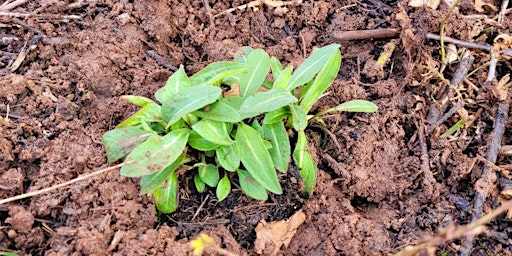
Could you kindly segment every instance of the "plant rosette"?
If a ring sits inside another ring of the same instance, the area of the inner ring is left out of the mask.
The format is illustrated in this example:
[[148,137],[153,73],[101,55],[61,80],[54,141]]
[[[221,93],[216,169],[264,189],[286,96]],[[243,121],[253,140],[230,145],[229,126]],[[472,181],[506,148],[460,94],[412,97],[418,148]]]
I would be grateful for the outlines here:
[[[121,175],[129,177],[140,177],[140,194],[152,194],[159,212],[166,213],[174,212],[178,206],[178,175],[192,175],[198,192],[206,191],[207,186],[216,188],[216,196],[221,201],[229,195],[232,182],[237,181],[245,194],[254,199],[267,200],[269,192],[281,195],[282,191],[277,172],[286,173],[292,159],[299,170],[305,195],[310,195],[316,183],[317,167],[308,149],[304,130],[312,120],[321,120],[322,115],[335,111],[372,112],[378,110],[375,104],[362,100],[349,101],[314,115],[307,115],[312,106],[323,94],[337,76],[341,62],[341,55],[337,43],[316,49],[294,72],[292,65],[284,68],[278,59],[270,56],[263,50],[243,47],[231,62],[215,62],[189,77],[181,66],[155,94],[155,100],[139,96],[123,96],[122,98],[142,108],[102,137],[109,163],[121,160],[127,163],[120,170]],[[291,128],[298,135],[293,150],[288,133]]]

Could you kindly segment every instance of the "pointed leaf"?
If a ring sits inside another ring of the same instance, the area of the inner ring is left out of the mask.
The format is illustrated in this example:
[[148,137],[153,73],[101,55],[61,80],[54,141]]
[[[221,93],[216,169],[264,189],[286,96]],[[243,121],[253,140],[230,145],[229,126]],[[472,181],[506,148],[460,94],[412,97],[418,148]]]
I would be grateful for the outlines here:
[[257,91],[265,80],[268,73],[270,69],[270,58],[268,54],[264,51],[260,49],[256,49],[258,50],[254,50],[249,54],[245,63],[249,68],[240,74],[240,96],[244,97],[248,96]]
[[155,96],[155,97],[159,102],[163,103],[168,100],[182,88],[191,86],[190,80],[189,79],[186,73],[185,73],[183,65],[180,65],[180,67],[174,74],[170,76],[165,85],[165,86],[156,91]]
[[204,192],[206,188],[206,184],[200,179],[199,174],[196,173],[194,177],[194,183],[198,192],[200,193]]
[[144,194],[148,193],[152,191],[162,184],[165,180],[170,174],[170,173],[175,171],[181,164],[184,157],[183,154],[170,165],[158,172],[148,175],[143,176],[140,181],[140,194]]
[[338,111],[357,112],[365,112],[370,113],[374,112],[379,108],[374,103],[364,100],[353,100],[341,104],[335,107],[326,110],[321,112],[322,115],[325,114],[332,112]]
[[273,89],[266,92],[259,92],[252,95],[247,98],[242,104],[239,111],[240,115],[244,118],[252,117],[278,109],[289,104],[298,101],[295,97],[287,91],[280,89]]
[[246,63],[248,57],[254,50],[254,49],[248,46],[243,46],[241,49],[236,52],[234,56],[234,60],[239,63]]
[[299,173],[303,181],[303,192],[308,196],[310,195],[314,188],[316,184],[317,172],[317,167],[311,155],[308,151],[304,151],[302,158],[302,162],[301,166],[298,166],[299,170]]
[[161,106],[153,102],[146,102],[146,103],[142,109],[141,109],[130,117],[118,125],[117,124],[116,128],[120,128],[130,126],[135,126],[140,124],[143,122],[148,122],[159,121],[161,118]]
[[183,88],[163,103],[161,113],[163,120],[168,121],[168,127],[186,115],[191,112],[199,109],[203,107],[216,101],[221,95],[222,91],[220,88],[213,86],[194,86]]
[[283,67],[279,60],[275,57],[271,57],[270,61],[271,65],[271,69],[274,80],[275,80],[279,77],[281,72],[283,71]]
[[273,88],[284,89],[285,89],[287,84],[290,79],[292,73],[293,67],[291,66],[289,66],[281,72],[277,78],[275,77]]
[[200,136],[213,143],[221,145],[230,145],[234,143],[234,142],[230,137],[228,129],[228,124],[224,122],[220,122],[206,119],[203,119],[192,126],[192,129],[197,132]]
[[293,128],[297,131],[304,130],[307,126],[307,121],[308,121],[306,112],[302,107],[294,105],[290,105],[290,111],[292,115],[292,122]]
[[189,129],[179,129],[181,130],[176,130],[162,137],[158,135],[154,134],[132,151],[127,157],[125,161],[128,164],[122,167],[120,172],[122,176],[133,177],[138,177],[154,173],[162,170],[173,163],[182,153],[185,148],[189,134]]
[[238,169],[237,172],[238,173],[240,186],[243,192],[248,196],[257,200],[261,200],[266,201],[268,198],[268,194],[266,189],[261,185],[252,177],[248,171],[240,169]]
[[235,138],[235,148],[243,164],[250,174],[263,186],[270,191],[276,194],[281,194],[282,190],[278,180],[277,175],[270,156],[260,135],[251,127],[240,122]]
[[240,165],[240,159],[237,153],[234,149],[233,145],[228,145],[230,146],[221,146],[215,149],[216,153],[216,159],[219,164],[225,169],[232,172],[236,170],[237,170]]
[[154,101],[148,98],[141,96],[127,95],[123,95],[125,96],[121,96],[121,99],[126,100],[138,106],[143,107],[149,104],[155,103]]
[[299,131],[298,133],[296,145],[294,150],[293,153],[294,160],[297,166],[302,166],[303,156],[307,148],[307,140],[304,131]]
[[190,77],[190,81],[193,86],[202,85],[216,85],[216,83],[227,77],[243,71],[248,68],[243,64],[235,62],[215,62],[210,64],[206,67]]
[[219,181],[219,172],[216,166],[212,164],[208,164],[204,165],[201,165],[198,169],[198,173],[200,178],[203,182],[211,187],[215,187]]
[[313,105],[325,91],[329,87],[336,77],[340,68],[341,60],[341,54],[338,48],[335,53],[325,64],[313,81],[313,82],[307,85],[302,89],[301,94],[300,101],[300,105],[307,113]]
[[216,144],[207,140],[200,135],[196,132],[195,131],[191,131],[189,136],[188,143],[192,148],[202,151],[208,151],[213,150],[220,146],[219,144]]
[[287,171],[289,162],[291,157],[291,150],[289,138],[285,128],[284,123],[280,122],[270,124],[263,124],[263,138],[271,143],[271,147],[268,151],[271,157],[274,164],[275,168],[283,173]]
[[155,198],[155,203],[159,211],[166,214],[173,212],[177,209],[178,205],[178,182],[177,177],[175,172],[171,172],[168,177],[163,184],[154,191],[153,194]]
[[102,140],[105,147],[107,158],[109,163],[112,163],[120,159],[128,154],[135,148],[140,144],[146,140],[152,133],[141,129],[140,128],[128,126],[128,127],[119,128],[109,131],[102,136]]
[[283,119],[291,114],[288,107],[282,107],[282,108],[266,113],[264,118],[263,120],[263,124],[270,124],[278,122],[281,122]]
[[216,197],[217,197],[219,201],[223,201],[229,194],[231,189],[231,184],[229,179],[227,175],[225,175],[219,182],[216,189]]
[[336,44],[332,44],[327,46],[320,48],[313,52],[295,71],[291,76],[286,88],[287,91],[290,91],[301,85],[308,83],[323,67],[327,62],[336,52],[341,45]]
[[221,100],[210,105],[208,111],[195,111],[194,114],[199,117],[222,122],[230,122],[234,123],[242,121],[242,117],[238,114],[237,109],[235,109],[223,101]]

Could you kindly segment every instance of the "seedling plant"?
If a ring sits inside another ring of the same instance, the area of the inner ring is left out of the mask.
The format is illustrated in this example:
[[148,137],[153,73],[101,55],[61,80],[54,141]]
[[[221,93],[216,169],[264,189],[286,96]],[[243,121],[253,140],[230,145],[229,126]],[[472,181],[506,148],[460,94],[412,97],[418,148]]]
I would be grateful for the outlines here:
[[[344,103],[315,115],[307,115],[311,108],[337,76],[341,61],[339,45],[333,44],[315,50],[294,72],[292,65],[284,68],[278,59],[270,56],[263,50],[243,47],[233,61],[215,62],[189,77],[181,66],[155,94],[155,100],[139,96],[123,96],[122,98],[142,108],[102,137],[109,163],[123,159],[125,164],[120,171],[121,175],[129,177],[140,177],[140,193],[153,195],[157,208],[163,213],[174,212],[178,206],[178,175],[194,175],[195,186],[199,192],[205,191],[207,186],[216,188],[216,196],[220,201],[226,198],[230,192],[232,183],[236,180],[244,193],[253,199],[266,200],[269,192],[281,195],[282,189],[276,172],[285,173],[292,158],[299,171],[303,186],[303,192],[308,196],[316,184],[317,166],[308,150],[305,128],[311,120],[319,120],[323,114],[335,111],[372,112],[377,111],[377,106],[371,102],[356,100]],[[292,151],[289,132],[296,135],[296,142]]]

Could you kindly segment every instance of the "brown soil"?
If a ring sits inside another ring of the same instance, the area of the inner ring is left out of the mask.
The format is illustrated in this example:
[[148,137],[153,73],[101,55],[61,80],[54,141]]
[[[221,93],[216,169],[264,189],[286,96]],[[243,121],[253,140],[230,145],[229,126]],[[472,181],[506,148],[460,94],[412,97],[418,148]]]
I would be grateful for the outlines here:
[[[485,156],[492,132],[497,100],[484,84],[487,68],[480,69],[468,79],[481,90],[468,89],[464,95],[468,103],[464,109],[472,116],[479,109],[484,110],[474,123],[445,140],[438,137],[461,118],[458,112],[427,136],[429,166],[434,178],[426,182],[417,130],[431,107],[438,103],[441,80],[435,76],[426,77],[428,70],[419,66],[440,67],[439,43],[420,38],[426,32],[439,33],[440,21],[449,9],[443,3],[438,10],[406,7],[399,1],[288,1],[287,11],[265,5],[212,17],[224,10],[241,5],[246,1],[210,1],[208,9],[201,0],[174,1],[30,1],[11,11],[35,14],[29,17],[0,17],[0,181],[0,199],[48,187],[107,166],[101,136],[137,109],[118,97],[129,94],[151,97],[181,63],[190,75],[214,61],[230,60],[236,50],[245,45],[263,49],[284,62],[296,66],[317,47],[336,42],[331,35],[337,31],[393,27],[404,29],[389,63],[382,70],[373,65],[390,39],[340,42],[343,58],[341,72],[327,94],[312,110],[317,112],[352,99],[370,99],[380,107],[375,114],[337,114],[325,118],[329,133],[314,123],[307,131],[312,151],[319,166],[318,184],[310,199],[301,198],[297,173],[292,170],[281,178],[285,193],[263,202],[248,199],[237,189],[224,201],[218,203],[212,191],[198,195],[189,179],[180,176],[180,207],[176,213],[159,216],[151,199],[138,193],[138,180],[121,176],[115,171],[39,196],[0,206],[0,250],[35,255],[115,254],[120,255],[190,255],[188,241],[203,230],[226,249],[240,255],[254,255],[255,227],[260,220],[272,221],[286,219],[301,208],[307,216],[288,248],[282,248],[281,255],[384,255],[396,252],[407,245],[414,244],[451,223],[469,223],[471,216],[474,185],[484,165],[476,156]],[[471,19],[466,15],[478,14],[471,1],[462,1],[461,5],[446,21],[446,36],[489,44],[497,34],[485,18]],[[510,219],[503,215],[488,226],[490,230],[477,238],[473,255],[512,255]],[[484,209],[488,212],[499,205],[501,188],[493,186]],[[457,254],[462,242],[456,239],[437,247],[451,255]],[[475,51],[476,60],[472,71],[489,60],[487,52]],[[510,73],[512,63],[504,61],[498,64],[497,78]],[[502,33],[512,33],[511,12],[505,16]],[[458,66],[457,61],[448,65],[443,73],[449,80]],[[11,71],[15,60],[22,51],[27,54],[18,69]],[[499,157],[497,165],[512,164],[512,157]],[[490,20],[498,11],[487,8],[483,14]],[[512,144],[512,133],[507,132],[503,144]],[[80,19],[64,19],[61,15],[79,15]],[[499,6],[502,1],[487,1],[492,6]],[[511,130],[511,120],[506,125]]]

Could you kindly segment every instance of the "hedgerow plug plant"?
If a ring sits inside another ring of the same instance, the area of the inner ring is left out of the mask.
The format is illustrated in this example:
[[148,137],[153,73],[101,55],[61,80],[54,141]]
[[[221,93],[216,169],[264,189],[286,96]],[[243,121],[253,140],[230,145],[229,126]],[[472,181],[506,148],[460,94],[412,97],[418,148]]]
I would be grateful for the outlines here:
[[[292,65],[284,68],[277,58],[271,57],[263,50],[244,47],[235,57],[233,62],[215,62],[189,77],[182,66],[170,77],[164,87],[155,92],[155,101],[141,96],[123,96],[122,98],[140,106],[140,110],[102,137],[109,163],[123,159],[125,164],[120,171],[121,175],[129,177],[140,177],[140,194],[153,194],[158,210],[166,214],[175,211],[178,205],[178,175],[194,175],[194,183],[199,192],[205,191],[206,186],[215,187],[218,200],[224,200],[230,192],[232,181],[237,180],[243,192],[250,197],[259,200],[267,200],[268,191],[277,194],[283,193],[276,172],[286,173],[292,157],[302,179],[303,191],[308,196],[316,184],[317,168],[307,148],[307,141],[304,131],[309,121],[320,118],[323,114],[334,111],[375,112],[378,106],[370,102],[359,100],[344,103],[315,115],[307,115],[311,108],[333,81],[339,71],[341,60],[339,45],[333,44],[315,50],[294,72]],[[292,151],[288,130],[295,132],[297,140]]]

